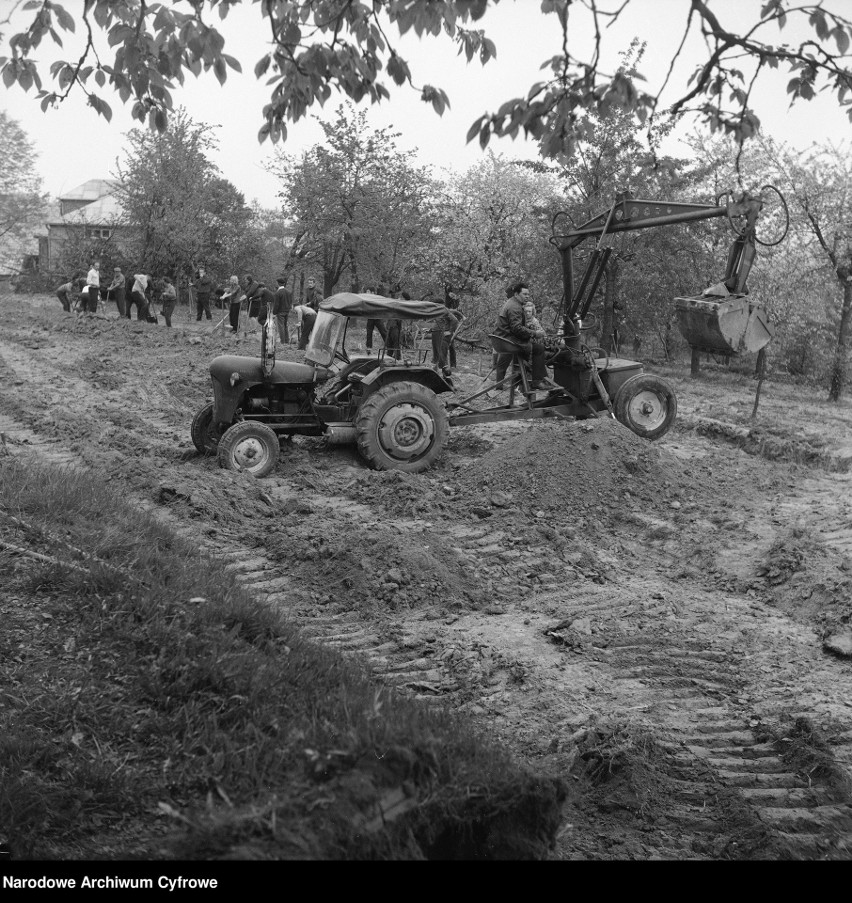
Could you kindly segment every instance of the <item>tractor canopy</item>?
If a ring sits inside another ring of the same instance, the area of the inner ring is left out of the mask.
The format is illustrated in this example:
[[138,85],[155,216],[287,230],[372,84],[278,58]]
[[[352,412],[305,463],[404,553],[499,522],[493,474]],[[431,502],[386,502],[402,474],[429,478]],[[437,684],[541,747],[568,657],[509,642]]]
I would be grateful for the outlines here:
[[371,293],[358,294],[345,292],[333,295],[321,302],[305,355],[305,360],[325,368],[331,365],[342,346],[349,318],[362,318],[382,320],[399,319],[433,320],[447,313],[447,307],[435,302],[387,298]]
[[320,303],[319,311],[328,311],[352,318],[367,318],[380,320],[399,319],[430,320],[441,316],[448,311],[444,304],[428,301],[393,299],[369,293],[359,294],[344,292],[331,296]]

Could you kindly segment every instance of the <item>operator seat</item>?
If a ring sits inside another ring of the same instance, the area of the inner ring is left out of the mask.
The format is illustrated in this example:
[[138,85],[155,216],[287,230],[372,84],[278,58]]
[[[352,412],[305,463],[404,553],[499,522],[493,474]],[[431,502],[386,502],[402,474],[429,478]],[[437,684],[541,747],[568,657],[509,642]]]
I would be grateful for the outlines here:
[[524,396],[527,408],[532,408],[532,403],[536,398],[536,390],[531,387],[531,369],[529,357],[529,351],[526,345],[505,338],[494,334],[489,334],[493,350],[500,354],[511,354],[511,362],[506,375],[494,388],[501,389],[508,381],[509,387],[509,406],[513,406],[516,388],[519,379],[521,391]]

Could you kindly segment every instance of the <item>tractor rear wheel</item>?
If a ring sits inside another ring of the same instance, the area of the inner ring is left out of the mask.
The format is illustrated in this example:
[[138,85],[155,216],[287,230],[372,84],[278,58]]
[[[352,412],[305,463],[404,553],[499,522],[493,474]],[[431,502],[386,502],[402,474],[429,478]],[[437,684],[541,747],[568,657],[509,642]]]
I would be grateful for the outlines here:
[[620,387],[615,397],[614,412],[619,421],[640,437],[654,441],[667,433],[675,419],[677,411],[677,401],[673,387],[661,377],[651,374],[640,374],[630,378]]
[[192,441],[198,452],[203,455],[212,455],[216,453],[221,434],[219,427],[213,421],[214,406],[211,402],[199,410],[193,419],[191,426],[191,435]]
[[378,389],[367,397],[360,407],[355,420],[358,447],[361,454],[375,470],[399,470],[411,473],[421,472],[431,466],[441,453],[447,438],[448,426],[446,411],[435,393],[430,389],[416,382],[403,381],[391,383]]
[[225,469],[248,472],[257,477],[267,476],[275,467],[279,458],[280,448],[278,438],[274,431],[266,424],[255,421],[242,421],[230,427],[221,437],[218,447],[218,463]]

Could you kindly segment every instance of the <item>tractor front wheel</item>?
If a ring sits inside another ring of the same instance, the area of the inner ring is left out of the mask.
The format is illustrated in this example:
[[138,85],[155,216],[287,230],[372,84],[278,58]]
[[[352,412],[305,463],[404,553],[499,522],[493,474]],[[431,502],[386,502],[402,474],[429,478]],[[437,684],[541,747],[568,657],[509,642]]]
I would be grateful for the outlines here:
[[211,455],[216,454],[221,434],[219,427],[213,420],[214,408],[212,402],[199,410],[193,419],[191,426],[191,435],[192,441],[198,452],[203,455]]
[[677,401],[673,387],[665,380],[653,374],[640,374],[629,379],[620,387],[615,397],[614,412],[618,420],[639,436],[652,441],[658,439],[667,433],[675,420],[677,409]]
[[430,467],[441,453],[447,439],[448,425],[446,411],[435,393],[419,383],[404,381],[391,383],[378,389],[367,397],[360,407],[355,422],[359,451],[372,467],[378,470],[399,470],[411,473],[418,473]]
[[257,477],[267,476],[275,467],[279,458],[280,448],[278,438],[274,431],[266,424],[255,421],[242,421],[228,428],[221,438],[218,447],[218,463],[225,469],[248,472]]

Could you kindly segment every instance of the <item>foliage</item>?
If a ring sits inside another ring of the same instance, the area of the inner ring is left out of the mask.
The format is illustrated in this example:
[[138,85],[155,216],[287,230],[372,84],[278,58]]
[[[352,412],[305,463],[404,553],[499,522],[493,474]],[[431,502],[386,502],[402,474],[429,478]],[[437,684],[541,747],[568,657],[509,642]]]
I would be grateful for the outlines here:
[[[551,169],[565,185],[568,206],[564,219],[557,220],[556,228],[577,227],[608,209],[619,193],[627,192],[634,197],[681,199],[692,187],[688,179],[677,174],[686,168],[686,161],[658,157],[655,148],[672,126],[658,127],[651,132],[652,146],[631,114],[620,108],[612,107],[603,114],[585,114],[584,131],[587,137],[577,142],[571,155],[559,155]],[[689,244],[689,233],[682,230],[653,230],[605,237],[603,244],[612,250],[605,274],[602,301],[593,301],[592,310],[597,321],[597,333],[601,346],[609,352],[614,351],[624,320],[629,321],[635,334],[641,326],[659,332],[665,349],[669,346],[665,338],[674,323],[674,296],[676,279],[672,277]],[[622,59],[621,71],[634,78],[645,47],[635,40]],[[574,289],[578,289],[590,260],[591,242],[581,246]]]
[[69,229],[66,238],[62,243],[58,261],[58,273],[62,275],[63,280],[85,275],[93,260],[100,260],[101,285],[110,282],[114,266],[121,267],[125,274],[129,274],[136,263],[133,257],[128,255],[128,251],[132,249],[132,240],[126,244],[117,240],[117,229],[122,223],[109,224],[111,234],[109,238],[90,237],[84,227]]
[[[100,92],[108,85],[125,102],[133,101],[132,116],[162,132],[173,104],[173,93],[187,75],[211,70],[222,84],[229,70],[241,71],[241,62],[225,52],[225,38],[204,16],[226,17],[233,7],[248,0],[193,0],[185,13],[171,5],[133,0],[86,0],[78,17],[53,0],[28,0],[23,6],[33,19],[11,37],[7,56],[0,57],[0,71],[6,88],[15,83],[34,92],[43,109],[60,102],[77,86],[97,113],[110,119],[112,110]],[[367,97],[373,104],[389,97],[391,88],[408,86],[440,115],[450,103],[444,89],[429,83],[416,87],[408,64],[393,45],[390,34],[412,32],[421,38],[450,37],[470,62],[475,56],[484,64],[497,54],[495,45],[477,25],[488,17],[489,0],[373,0],[372,4],[321,0],[279,0],[257,5],[263,32],[271,38],[272,48],[255,63],[254,75],[267,78],[272,94],[264,109],[259,138],[286,139],[286,121],[298,121],[316,104],[325,104],[334,88],[357,103]],[[841,105],[848,103],[852,77],[844,62],[852,34],[852,21],[821,3],[765,0],[744,25],[728,26],[713,9],[713,0],[692,0],[682,5],[683,39],[671,62],[672,69],[690,34],[701,34],[706,49],[686,88],[669,107],[675,114],[696,113],[713,131],[722,131],[742,141],[755,135],[760,121],[750,105],[753,88],[768,70],[786,67],[791,76],[786,89],[791,101],[809,100],[822,90],[832,91]],[[542,140],[545,154],[570,153],[578,140],[589,138],[586,111],[605,118],[614,107],[631,111],[643,122],[659,110],[668,78],[655,96],[642,89],[640,79],[621,70],[609,74],[600,67],[606,29],[636,0],[588,0],[584,4],[595,35],[590,57],[581,57],[573,44],[568,19],[583,12],[569,0],[542,0],[541,13],[555,17],[563,35],[562,50],[543,64],[549,76],[532,86],[525,96],[512,99],[474,121],[467,135],[485,147],[493,134],[516,136],[520,131]],[[51,66],[52,88],[45,88],[34,52],[47,37],[62,45],[61,32],[74,32],[80,22],[86,27],[87,41],[79,59],[59,60]],[[798,46],[782,43],[784,26],[796,19],[810,37]],[[111,61],[102,60],[95,47],[94,33],[102,33],[116,53]],[[738,3],[723,8],[730,22]]]
[[292,256],[322,270],[325,295],[332,293],[344,274],[348,273],[352,286],[390,287],[410,278],[419,249],[428,241],[431,180],[426,170],[413,164],[413,153],[398,151],[394,140],[399,136],[386,129],[371,130],[364,112],[356,113],[351,106],[338,108],[334,122],[322,125],[326,141],[297,158],[281,155],[272,168],[281,180],[280,198],[292,222],[294,237]]
[[468,321],[465,331],[489,328],[506,298],[505,289],[510,282],[520,279],[528,281],[538,307],[556,307],[561,289],[558,256],[548,242],[550,217],[559,202],[559,187],[554,177],[490,153],[464,173],[450,175],[437,200],[434,233],[424,261],[424,268],[438,284],[449,285],[466,296],[462,310]]
[[20,268],[30,234],[35,228],[38,216],[46,202],[46,196],[41,193],[41,180],[35,168],[36,153],[26,134],[16,121],[0,109],[0,158],[4,162],[0,169],[0,271],[17,272]]
[[212,276],[224,278],[246,258],[245,236],[251,213],[241,193],[221,176],[207,155],[215,146],[215,138],[209,126],[196,123],[183,111],[179,109],[168,132],[160,134],[134,128],[127,136],[129,145],[123,161],[117,164],[117,196],[121,201],[129,226],[135,229],[138,242],[136,265],[144,272],[188,277],[199,266],[207,266]]
[[829,379],[829,400],[839,401],[845,387],[848,364],[848,342],[852,325],[852,170],[847,146],[819,145],[797,153],[765,141],[764,148],[773,165],[778,182],[791,199],[797,262],[806,261],[799,282],[816,303],[803,305],[805,312],[812,314],[821,308],[834,337]]

